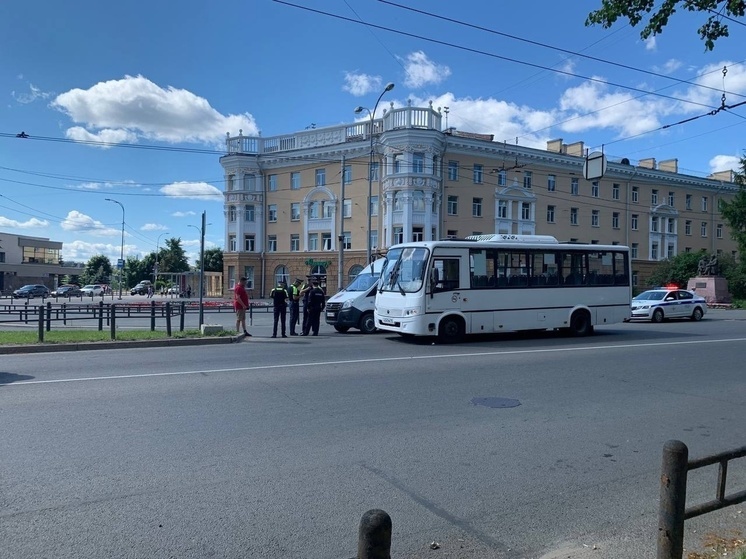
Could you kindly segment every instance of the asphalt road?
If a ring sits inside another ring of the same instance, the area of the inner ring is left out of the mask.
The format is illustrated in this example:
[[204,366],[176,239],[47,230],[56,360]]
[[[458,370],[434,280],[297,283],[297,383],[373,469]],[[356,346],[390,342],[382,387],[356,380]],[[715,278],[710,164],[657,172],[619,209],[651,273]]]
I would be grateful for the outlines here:
[[[393,519],[392,558],[625,558],[655,557],[661,452],[667,439],[684,440],[694,457],[744,446],[746,389],[743,361],[746,350],[743,313],[714,312],[700,323],[627,324],[598,328],[595,336],[578,340],[553,334],[478,338],[453,346],[408,341],[386,335],[336,334],[327,326],[317,338],[268,339],[269,322],[255,323],[253,338],[232,345],[1,356],[0,365],[0,558],[54,557],[348,559],[356,554],[358,521],[366,509],[381,508]],[[687,546],[690,550],[711,530],[723,535],[746,527],[741,505],[686,522]],[[718,472],[711,467],[689,477],[689,502],[711,500]],[[729,492],[746,489],[746,459],[732,463],[728,473]]]

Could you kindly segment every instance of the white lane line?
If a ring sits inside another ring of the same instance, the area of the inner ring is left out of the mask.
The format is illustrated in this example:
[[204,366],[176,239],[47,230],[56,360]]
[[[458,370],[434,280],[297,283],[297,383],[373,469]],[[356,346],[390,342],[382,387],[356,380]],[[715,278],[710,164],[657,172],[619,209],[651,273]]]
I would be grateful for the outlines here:
[[0,386],[9,387],[25,385],[79,382],[172,376],[206,374],[227,373],[245,371],[256,371],[320,366],[343,365],[376,362],[386,362],[476,357],[548,353],[578,351],[591,351],[609,349],[625,349],[645,347],[653,347],[721,343],[746,342],[746,338],[730,338],[728,339],[677,341],[667,342],[656,342],[636,344],[623,344],[559,348],[512,350],[470,353],[374,358],[283,364],[217,369],[205,369],[189,371],[181,371],[104,376],[98,377],[81,377],[61,379],[21,381],[2,384]]

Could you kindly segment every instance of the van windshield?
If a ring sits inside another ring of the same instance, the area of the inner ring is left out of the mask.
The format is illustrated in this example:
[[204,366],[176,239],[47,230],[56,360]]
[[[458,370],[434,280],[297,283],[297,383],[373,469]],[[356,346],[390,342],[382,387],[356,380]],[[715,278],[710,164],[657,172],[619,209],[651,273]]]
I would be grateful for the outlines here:
[[378,280],[378,276],[370,273],[361,273],[356,276],[355,279],[343,290],[349,292],[364,292],[370,289]]

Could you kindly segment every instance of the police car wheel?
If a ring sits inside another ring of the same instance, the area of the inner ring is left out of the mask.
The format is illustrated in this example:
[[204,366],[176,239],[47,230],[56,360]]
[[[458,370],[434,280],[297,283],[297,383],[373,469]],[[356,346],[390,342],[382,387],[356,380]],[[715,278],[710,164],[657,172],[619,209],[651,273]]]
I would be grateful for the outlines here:
[[698,321],[702,319],[704,313],[700,307],[695,307],[691,316],[692,321]]
[[660,309],[656,309],[653,314],[651,320],[651,321],[655,323],[659,323],[663,322],[664,318],[664,314],[662,310]]

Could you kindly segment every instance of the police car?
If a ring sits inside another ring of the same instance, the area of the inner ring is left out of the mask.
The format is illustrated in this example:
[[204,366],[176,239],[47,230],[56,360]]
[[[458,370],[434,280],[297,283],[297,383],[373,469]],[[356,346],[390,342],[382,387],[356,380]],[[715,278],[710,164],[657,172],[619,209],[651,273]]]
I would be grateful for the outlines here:
[[655,323],[659,323],[669,318],[689,318],[695,321],[701,320],[703,316],[707,311],[707,304],[704,298],[690,291],[674,288],[659,288],[646,291],[633,298],[631,304],[631,319],[649,320]]

